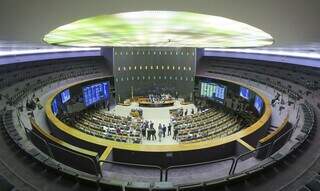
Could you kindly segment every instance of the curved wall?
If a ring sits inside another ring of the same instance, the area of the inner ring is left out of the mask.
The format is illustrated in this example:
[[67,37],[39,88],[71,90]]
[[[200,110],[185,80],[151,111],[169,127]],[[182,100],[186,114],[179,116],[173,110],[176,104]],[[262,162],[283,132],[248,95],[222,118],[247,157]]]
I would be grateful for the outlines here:
[[[273,181],[271,180],[267,182],[269,182],[269,185],[273,184]],[[314,97],[314,100],[318,99],[319,101],[319,97]],[[308,162],[306,163],[310,163],[310,164],[312,163],[308,160],[303,160],[306,161]],[[259,173],[260,175],[260,171],[259,169]],[[299,153],[301,153],[300,150]],[[142,147],[141,149],[143,149]],[[59,172],[61,172],[60,170]],[[282,173],[284,173],[283,171]],[[242,176],[241,178],[243,178]],[[41,181],[40,179],[39,181]],[[307,154],[307,153],[306,152],[306,154]],[[309,154],[310,154],[310,153],[309,152]],[[24,160],[24,162],[25,162],[25,161]],[[296,160],[296,162],[297,162],[297,161]],[[299,161],[298,160],[298,162],[299,162]],[[294,168],[294,167],[293,166],[293,168]],[[278,173],[278,172],[277,171],[277,173]],[[121,188],[122,190],[122,187]]]
[[[225,83],[232,83],[240,86],[246,87],[250,89],[262,98],[265,106],[264,112],[259,120],[251,126],[244,129],[234,134],[218,139],[195,143],[168,145],[154,145],[132,144],[112,141],[92,136],[82,132],[63,123],[53,114],[51,107],[51,103],[56,96],[59,96],[62,91],[67,88],[84,83],[85,82],[81,82],[64,86],[50,96],[45,107],[45,111],[52,134],[74,145],[93,150],[101,153],[104,147],[112,148],[113,160],[123,162],[143,164],[158,165],[164,167],[172,165],[176,165],[193,163],[214,160],[233,156],[242,153],[238,150],[247,151],[256,146],[256,144],[261,137],[265,135],[270,124],[271,112],[270,101],[262,94],[258,90],[247,87],[245,84],[240,84],[236,82],[221,80]],[[239,149],[240,146],[243,149]],[[243,142],[248,142],[244,144]]]

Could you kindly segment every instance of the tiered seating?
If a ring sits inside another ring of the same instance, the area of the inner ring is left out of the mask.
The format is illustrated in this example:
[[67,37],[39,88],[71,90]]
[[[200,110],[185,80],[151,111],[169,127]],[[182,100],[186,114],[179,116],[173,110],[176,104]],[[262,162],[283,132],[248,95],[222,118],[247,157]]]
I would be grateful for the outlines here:
[[[313,162],[307,158],[301,158],[307,156],[302,154],[303,148],[298,147],[294,147],[296,151],[292,157],[283,155],[282,157],[271,157],[267,159],[267,163],[259,165],[256,167],[250,169],[244,173],[242,173],[237,176],[233,176],[217,180],[213,180],[209,182],[201,182],[198,184],[192,184],[194,185],[193,189],[201,190],[215,190],[218,184],[222,185],[222,190],[231,189],[238,189],[240,188],[244,190],[258,190],[262,187],[265,189],[276,181],[273,180],[280,176],[279,175],[284,177],[286,172],[290,171],[290,165],[291,169],[295,169],[292,174],[297,174],[298,170],[293,166],[295,164],[292,162],[299,163],[301,167],[301,161],[306,161],[309,163]],[[88,190],[84,187],[84,183],[92,182],[94,185],[98,185],[98,190],[103,190],[103,184],[110,184],[114,182],[110,181],[107,181],[99,177],[95,179],[94,178],[90,179],[86,176],[84,176],[73,169],[69,169],[61,164],[54,161],[47,157],[43,157],[41,152],[36,150],[36,152],[33,147],[33,150],[28,150],[31,156],[37,160],[41,160],[41,164],[46,165],[50,170],[41,171],[37,169],[36,173],[40,175],[38,180],[39,184],[37,184],[38,190],[45,190],[50,186],[51,190],[61,190],[53,187],[54,183],[61,184],[60,180],[63,180],[63,182],[68,182],[68,188],[72,185],[69,180],[64,178],[66,175],[72,177],[77,183],[73,188],[82,187],[78,189]],[[302,129],[306,134],[316,127],[315,118],[315,114],[310,104],[306,103],[302,107],[305,117],[306,122]],[[14,138],[17,141],[21,141],[19,137],[15,135],[12,124],[13,121],[6,114],[4,118],[3,129],[9,132],[10,138]],[[307,183],[301,190],[319,190],[319,177],[313,174],[312,180]],[[3,158],[8,161],[17,158],[21,159],[24,164],[30,160],[25,160],[25,155],[22,155],[20,150],[19,155]],[[66,156],[64,151],[57,154],[53,153],[53,156],[60,156],[66,160],[71,160],[71,163],[78,161],[78,159],[72,160],[74,156]],[[123,183],[120,185],[118,190],[127,190],[127,187],[136,186],[131,180],[130,182]],[[204,169],[201,167],[199,171],[198,169],[187,171],[186,169],[186,173],[192,173],[193,177],[195,173],[200,172]],[[261,177],[267,177],[264,175],[268,175],[268,179],[263,179],[266,184],[261,186],[257,182],[261,183]],[[27,180],[31,182],[32,179],[28,177],[31,177],[35,175],[31,173],[35,170],[30,170],[28,174]],[[246,184],[249,182],[245,180],[249,177],[255,178],[259,180],[256,182],[250,178],[249,181],[254,184]],[[237,184],[234,186],[234,181],[240,181],[245,179],[244,184]],[[156,185],[153,183],[151,184],[146,184],[146,190],[150,190],[150,187]],[[16,142],[18,146],[30,146],[24,142],[19,144]],[[50,181],[46,181],[48,180],[40,177],[49,177]],[[23,165],[27,168],[29,166],[35,166],[33,163],[32,165]],[[273,167],[275,172],[275,176],[272,175]],[[7,148],[7,145],[3,143],[3,148]],[[312,146],[317,146],[317,144],[309,144]],[[107,190],[113,190],[115,189],[108,188]],[[54,173],[51,173],[53,169],[55,169]],[[253,186],[258,185],[257,189]],[[283,181],[283,179],[278,179],[279,181]],[[230,180],[233,181],[228,185]],[[47,185],[44,187],[40,186],[42,185]],[[191,190],[187,188],[183,190]],[[287,169],[283,170],[284,166]],[[129,172],[129,171],[124,171],[124,173]],[[17,174],[22,173],[17,171]],[[289,160],[285,161],[287,157]],[[279,163],[281,165],[275,165]],[[84,167],[88,165],[82,165]],[[56,174],[60,174],[57,177]],[[63,175],[62,179],[60,175]],[[51,185],[47,184],[51,182]],[[139,188],[133,188],[136,190]],[[175,188],[170,190],[176,190]],[[13,131],[10,133],[11,129]],[[298,146],[301,144],[299,142]],[[295,160],[298,158],[300,160]],[[86,180],[81,182],[81,180]],[[78,180],[80,183],[78,185]],[[311,141],[308,143],[312,143]],[[11,149],[12,151],[15,149]],[[320,171],[316,171],[319,173]]]
[[7,96],[11,105],[15,105],[20,99],[24,97],[28,94],[49,84],[64,80],[81,76],[85,75],[96,74],[96,71],[89,71],[85,73],[72,72],[68,71],[69,72],[62,72],[54,74],[52,74],[44,79],[39,78],[26,84],[27,85],[22,88],[24,89],[17,88],[14,94],[10,96]]
[[1,175],[0,176],[0,190],[5,191],[10,191],[14,190],[14,185],[11,184],[6,178]]
[[0,68],[1,77],[0,78],[0,89],[4,88],[16,83],[18,81],[23,81],[41,76],[43,76],[57,72],[71,71],[76,70],[87,71],[91,71],[95,70],[97,71],[101,70],[102,66],[104,62],[102,59],[97,57],[98,58],[88,58],[61,60],[48,61],[44,61],[28,63],[24,63],[12,65],[6,65]]
[[192,115],[177,118],[176,126],[174,127],[178,129],[178,133],[177,137],[179,141],[184,143],[204,141],[227,136],[234,133],[238,131],[242,128],[241,122],[236,119],[238,118],[226,112],[214,109],[209,109],[206,111],[202,112]]
[[[81,76],[93,75],[97,75],[105,73],[105,70],[103,66],[103,62],[98,58],[91,58],[91,60],[84,59],[83,61],[76,59],[58,62],[57,61],[50,63],[50,60],[47,66],[46,63],[26,64],[11,66],[4,67],[0,67],[0,72],[1,76],[0,81],[0,89],[9,87],[14,84],[11,89],[7,89],[1,93],[3,97],[5,97],[10,105],[15,105],[20,99],[24,97],[28,94],[49,84],[64,80]],[[52,68],[48,67],[49,64]],[[21,82],[23,83],[16,83]]]
[[308,183],[299,189],[299,191],[319,191],[320,189],[320,175],[315,175]]
[[278,78],[298,84],[307,88],[310,90],[315,90],[320,89],[320,84],[318,81],[317,77],[319,74],[314,71],[305,69],[298,66],[289,66],[293,69],[288,70],[288,66],[284,66],[279,64],[275,65],[275,64],[262,63],[260,60],[258,65],[253,61],[243,60],[245,61],[237,60],[215,60],[212,66],[214,68],[218,68],[220,67],[230,69],[250,71],[255,73],[262,74]]
[[209,73],[213,73],[231,76],[238,77],[244,79],[246,79],[266,85],[275,89],[283,93],[287,94],[292,98],[298,100],[302,98],[301,93],[299,93],[292,89],[288,87],[286,87],[277,81],[270,78],[268,77],[270,76],[265,76],[265,79],[263,74],[259,75],[259,76],[254,73],[251,74],[250,72],[233,69],[224,68],[220,68],[216,67],[214,71],[209,71]]
[[128,118],[98,111],[88,111],[82,113],[82,117],[79,117],[73,125],[76,128],[86,133],[99,137],[115,141],[124,142],[137,143],[141,143],[141,134],[140,130],[141,122],[139,121],[133,121],[130,117]]
[[301,131],[303,134],[298,135],[296,139],[301,142],[305,141],[308,137],[308,136],[315,126],[315,124],[316,120],[314,111],[312,106],[306,101],[305,103],[301,104],[300,105],[304,114],[304,123],[302,127]]

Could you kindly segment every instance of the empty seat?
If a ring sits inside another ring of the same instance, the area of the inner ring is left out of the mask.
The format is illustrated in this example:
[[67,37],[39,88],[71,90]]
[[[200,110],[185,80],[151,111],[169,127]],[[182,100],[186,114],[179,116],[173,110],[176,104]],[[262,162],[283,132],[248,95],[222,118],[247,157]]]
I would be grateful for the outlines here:
[[12,191],[14,188],[14,186],[10,183],[2,176],[0,174],[0,190],[3,191]]
[[304,186],[302,187],[297,191],[312,191],[310,189]]
[[316,179],[311,180],[308,184],[305,185],[312,191],[320,191],[320,181]]

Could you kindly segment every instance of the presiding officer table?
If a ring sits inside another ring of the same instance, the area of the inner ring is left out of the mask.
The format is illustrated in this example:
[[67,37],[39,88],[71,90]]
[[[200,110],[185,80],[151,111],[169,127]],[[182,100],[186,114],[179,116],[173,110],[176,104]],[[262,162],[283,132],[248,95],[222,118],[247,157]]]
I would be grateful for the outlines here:
[[153,102],[151,102],[147,99],[139,99],[139,101],[138,102],[140,107],[164,107],[173,106],[174,104],[174,100],[168,100]]

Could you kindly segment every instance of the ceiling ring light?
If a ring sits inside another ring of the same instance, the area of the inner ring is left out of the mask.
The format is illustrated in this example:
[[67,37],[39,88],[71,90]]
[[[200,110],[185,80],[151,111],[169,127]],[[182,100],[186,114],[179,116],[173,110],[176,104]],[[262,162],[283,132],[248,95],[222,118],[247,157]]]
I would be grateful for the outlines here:
[[274,42],[272,36],[261,30],[250,25],[233,20],[221,17],[188,12],[162,11],[140,11],[138,12],[130,12],[107,15],[102,15],[79,20],[59,27],[45,35],[43,40],[48,43],[54,45],[82,47],[183,47],[212,48],[258,47],[270,45]]

